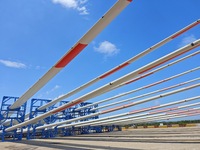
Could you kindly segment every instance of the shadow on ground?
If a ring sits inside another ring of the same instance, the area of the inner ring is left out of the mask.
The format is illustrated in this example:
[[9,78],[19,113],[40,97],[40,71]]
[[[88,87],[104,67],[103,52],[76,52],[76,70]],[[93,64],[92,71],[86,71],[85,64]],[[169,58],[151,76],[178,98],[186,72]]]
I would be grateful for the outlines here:
[[[82,144],[74,144],[68,143],[58,142],[54,142],[54,140],[53,138],[51,142],[37,141],[32,140],[26,141],[28,140],[24,141],[21,141],[17,143],[27,144],[31,146],[35,146],[40,147],[44,147],[56,149],[73,150],[86,150],[90,149],[97,150],[95,149],[108,150],[139,150],[141,149],[127,148],[112,147],[108,146],[99,146]],[[33,150],[33,148],[31,147],[31,149],[25,149],[28,150]],[[62,140],[64,140],[63,138]],[[78,143],[78,141],[76,142]]]

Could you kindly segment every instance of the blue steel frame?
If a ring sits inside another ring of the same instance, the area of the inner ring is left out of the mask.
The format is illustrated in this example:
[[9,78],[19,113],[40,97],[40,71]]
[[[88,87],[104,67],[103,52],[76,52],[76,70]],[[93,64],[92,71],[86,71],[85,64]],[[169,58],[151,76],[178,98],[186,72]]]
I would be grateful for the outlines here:
[[15,124],[13,123],[19,123],[24,122],[25,118],[26,108],[27,103],[24,103],[21,107],[14,109],[10,109],[10,107],[19,97],[4,96],[2,100],[1,108],[0,113],[0,117],[1,123],[0,128],[3,132],[2,131],[1,137],[2,141],[5,141],[5,137],[9,137],[14,141],[23,139],[22,138],[23,128],[21,128],[17,133],[17,129],[11,132],[6,132],[5,129],[13,125]]
[[[51,102],[51,100],[43,99],[38,99],[32,98],[34,99],[31,99],[29,120],[30,119],[34,118],[54,108],[54,106],[52,106],[48,108],[43,110],[39,110],[38,108],[50,102]],[[46,124],[49,124],[53,122],[54,120],[55,122],[54,115],[53,115],[51,116],[50,116],[44,119],[37,122],[38,123],[28,125],[27,138],[28,139],[33,139],[36,138],[34,137],[38,135],[42,135],[44,134],[43,130],[41,133],[37,133],[36,128],[37,127],[43,125],[44,125],[44,121]]]
[[[50,124],[59,121],[69,120],[70,119],[87,115],[94,113],[95,113],[99,110],[91,111],[91,109],[99,107],[96,105],[90,107],[77,111],[76,112],[76,108],[85,106],[92,103],[87,102],[83,102],[79,104],[67,109],[63,111],[59,114],[56,114],[46,118],[41,121],[38,121],[36,124],[32,124],[28,126],[27,137],[27,139],[33,139],[37,136],[41,136],[41,138],[50,138],[55,137],[60,133],[65,136],[69,136],[79,134],[99,133],[106,132],[111,132],[117,127],[119,131],[121,127],[115,126],[90,126],[75,128],[75,127],[59,129],[59,131],[56,126],[54,129],[48,129],[46,130],[44,129],[40,131],[36,131],[36,127],[46,124]],[[6,133],[5,131],[6,127],[9,127],[13,125],[13,121],[16,120],[19,122],[23,122],[25,119],[26,103],[22,106],[19,108],[12,110],[9,109],[9,106],[15,102],[18,98],[19,97],[9,97],[4,96],[2,101],[0,118],[1,120],[1,124],[7,120],[10,120],[9,125],[5,127],[1,125],[0,127],[3,131],[3,132],[1,136],[3,141],[5,140],[5,136],[9,137],[13,137],[13,140],[21,140],[23,136],[23,128],[21,128],[21,132],[20,132],[16,130],[12,132]],[[32,99],[31,102],[29,119],[31,119],[37,116],[53,109],[64,104],[68,103],[68,101],[62,101],[46,109],[42,110],[38,110],[38,108],[50,102],[52,100],[42,99]],[[95,116],[93,117],[81,120],[79,121],[85,121],[93,119],[98,119],[99,117],[100,116]],[[13,111],[15,115],[9,116],[9,112]]]
[[[96,133],[101,133],[102,131],[102,127],[100,126],[93,127],[87,126],[86,127],[74,128],[76,127],[64,128],[63,127],[62,132],[64,136],[69,136],[77,134],[75,133],[82,134],[87,134],[91,133],[91,131],[95,132]],[[87,108],[83,109],[77,111],[76,108],[85,106],[92,103],[89,102],[83,102],[75,106],[75,108],[73,108],[72,113],[73,115],[74,113],[74,117],[73,118],[79,117],[87,115],[94,113],[95,113],[99,110],[91,111],[91,109],[96,108],[99,106],[97,105],[91,106]],[[79,121],[87,121],[93,119],[98,119],[99,117],[100,116],[95,116],[93,117],[81,120]]]

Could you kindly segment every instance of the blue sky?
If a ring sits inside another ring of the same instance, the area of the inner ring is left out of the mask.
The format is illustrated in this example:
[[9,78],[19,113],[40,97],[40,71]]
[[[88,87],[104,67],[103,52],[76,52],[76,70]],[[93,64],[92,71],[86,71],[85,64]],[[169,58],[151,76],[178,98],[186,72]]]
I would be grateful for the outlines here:
[[[117,0],[27,0],[1,0],[0,5],[0,99],[4,96],[20,96],[51,68],[82,36]],[[83,84],[109,70],[177,31],[200,18],[200,12],[199,8],[200,4],[200,0],[153,0],[149,1],[143,0],[133,0],[133,2],[108,26],[90,43],[88,47],[43,88],[39,92],[34,95],[34,98],[53,99]],[[90,91],[140,67],[193,41],[200,38],[200,24],[198,26],[183,34],[183,35],[132,64],[120,71],[73,96],[68,99],[68,101]],[[146,85],[182,72],[199,66],[200,55],[198,55],[178,64],[132,84],[90,100],[92,102]],[[200,87],[193,90],[178,94],[129,109],[124,110],[119,112],[121,112],[150,106],[199,95]],[[195,72],[180,78],[163,84],[150,89],[133,94],[127,97],[138,95],[150,91],[165,87],[199,77],[200,71]],[[198,51],[198,47],[190,52]]]

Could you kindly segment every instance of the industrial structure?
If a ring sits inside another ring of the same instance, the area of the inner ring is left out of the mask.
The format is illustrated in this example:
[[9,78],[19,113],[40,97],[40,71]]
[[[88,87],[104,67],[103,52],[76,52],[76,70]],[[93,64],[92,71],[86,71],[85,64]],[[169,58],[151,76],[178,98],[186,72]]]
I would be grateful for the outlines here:
[[[130,4],[132,0],[118,0],[116,4],[76,43],[54,66],[20,97],[3,96],[0,112],[0,137],[2,141],[12,138],[12,140],[22,140],[23,136],[28,139],[41,138],[47,138],[59,136],[65,136],[81,134],[108,132],[115,130],[121,130],[119,125],[131,123],[138,123],[156,121],[199,115],[200,113],[200,102],[195,102],[200,99],[200,96],[195,96],[183,99],[175,99],[171,102],[142,109],[135,109],[133,106],[159,99],[175,94],[194,89],[200,87],[199,77],[167,87],[129,98],[125,98],[116,102],[108,102],[112,100],[156,86],[163,83],[200,70],[200,66],[191,69],[158,81],[102,100],[93,103],[87,101],[97,96],[127,85],[152,75],[164,69],[200,54],[200,50],[187,54],[187,53],[200,46],[200,39],[199,39],[164,56],[115,80],[71,101],[68,101],[67,98],[75,94],[97,82],[122,69],[160,47],[181,35],[190,29],[200,24],[200,19],[194,22],[166,38],[112,69],[71,91],[60,97],[53,100],[32,98],[36,92],[40,90],[49,81],[65,67],[96,37],[123,9]],[[113,115],[108,114],[123,109],[130,107],[133,111]],[[28,111],[27,101],[30,100],[30,108]],[[182,104],[187,102],[193,102],[192,104]],[[100,117],[105,114],[109,115],[107,117]],[[124,105],[123,102],[131,102]],[[187,56],[181,57],[184,53]],[[114,106],[111,109],[106,107]],[[99,105],[106,102],[108,104]],[[180,105],[174,107],[173,105]],[[119,104],[121,106],[115,106]]]

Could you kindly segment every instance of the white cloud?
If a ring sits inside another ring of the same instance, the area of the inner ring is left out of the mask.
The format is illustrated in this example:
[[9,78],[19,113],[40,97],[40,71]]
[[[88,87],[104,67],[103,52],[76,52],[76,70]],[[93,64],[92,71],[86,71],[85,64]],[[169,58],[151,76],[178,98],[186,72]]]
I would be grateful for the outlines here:
[[78,10],[77,11],[80,13],[78,14],[85,15],[89,14],[87,9],[85,5],[88,0],[52,0],[52,2],[56,4],[60,4],[66,8]]
[[35,69],[37,70],[41,69],[41,66],[36,66]]
[[77,9],[80,13],[81,15],[85,15],[89,14],[87,8],[84,6],[80,7],[77,8]]
[[99,45],[99,47],[94,47],[95,51],[99,52],[100,53],[105,54],[107,56],[112,56],[118,54],[120,50],[116,47],[116,45],[108,41],[103,41],[105,42],[101,42]]
[[182,47],[195,41],[196,40],[198,39],[193,35],[189,35],[189,36],[183,38],[179,45],[179,47]]
[[54,87],[50,90],[45,93],[48,95],[56,90],[60,88],[60,86],[59,85],[55,85],[55,87]]
[[105,54],[107,56],[112,56],[118,53],[119,53],[120,50],[118,49],[116,45],[108,41],[104,41],[104,42],[99,43],[99,47],[94,47],[95,51],[99,52],[100,53]]
[[28,67],[25,65],[25,64],[17,62],[6,60],[4,60],[0,59],[0,63],[8,67],[17,68],[21,69],[22,68],[23,69]]

